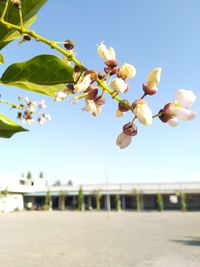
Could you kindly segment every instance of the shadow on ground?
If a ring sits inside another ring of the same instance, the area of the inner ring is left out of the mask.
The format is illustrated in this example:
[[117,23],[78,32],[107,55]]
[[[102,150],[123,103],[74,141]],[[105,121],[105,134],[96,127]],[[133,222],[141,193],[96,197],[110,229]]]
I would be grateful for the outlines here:
[[182,240],[170,240],[170,241],[178,243],[185,245],[192,246],[200,246],[200,238],[198,237],[185,237],[188,239]]

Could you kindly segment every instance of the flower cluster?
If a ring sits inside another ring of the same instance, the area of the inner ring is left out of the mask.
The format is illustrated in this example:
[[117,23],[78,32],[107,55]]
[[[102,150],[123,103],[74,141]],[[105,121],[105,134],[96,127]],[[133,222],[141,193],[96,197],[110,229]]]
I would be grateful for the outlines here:
[[34,122],[34,118],[37,117],[37,122],[42,126],[46,121],[51,120],[51,115],[47,114],[41,111],[47,107],[44,100],[42,100],[38,102],[30,100],[28,97],[22,98],[24,97],[19,96],[18,98],[19,102],[17,117],[17,119],[22,120],[27,123],[30,124],[31,124]]
[[[97,49],[99,56],[104,59],[104,67],[103,72],[97,72],[94,70],[88,70],[83,66],[74,65],[73,79],[75,80],[70,84],[66,84],[65,90],[56,92],[55,95],[55,101],[63,101],[68,95],[77,94],[71,101],[72,104],[81,99],[85,99],[85,106],[82,110],[90,113],[94,116],[99,115],[105,103],[105,92],[109,93],[113,99],[118,100],[118,107],[115,116],[120,117],[129,111],[132,113],[132,120],[124,125],[121,132],[117,138],[116,144],[121,148],[127,147],[131,142],[133,137],[137,135],[137,128],[135,122],[137,120],[144,125],[148,126],[152,124],[154,118],[159,117],[162,122],[167,123],[172,126],[176,126],[179,119],[184,120],[189,120],[195,117],[197,113],[189,110],[196,98],[196,97],[192,91],[183,89],[177,91],[176,96],[174,101],[165,105],[155,116],[153,114],[149,104],[144,98],[147,96],[152,96],[157,92],[159,83],[160,83],[162,69],[158,67],[152,70],[147,76],[146,80],[142,85],[142,90],[143,90],[141,98],[131,101],[127,99],[122,99],[117,95],[126,93],[129,89],[128,80],[135,77],[136,73],[136,69],[132,64],[125,63],[120,66],[118,64],[115,50],[111,47],[107,48],[105,44],[102,42],[98,45]],[[73,53],[74,43],[72,40],[67,40],[64,45],[66,49]]]

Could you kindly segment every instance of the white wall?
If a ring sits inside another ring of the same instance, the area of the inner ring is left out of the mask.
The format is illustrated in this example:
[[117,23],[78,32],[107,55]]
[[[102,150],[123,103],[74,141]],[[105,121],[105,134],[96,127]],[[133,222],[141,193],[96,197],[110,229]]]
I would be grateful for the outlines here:
[[21,211],[22,209],[23,211],[24,207],[23,196],[20,194],[11,194],[13,195],[8,195],[4,197],[5,196],[0,197],[0,211],[7,212],[11,212],[17,210]]

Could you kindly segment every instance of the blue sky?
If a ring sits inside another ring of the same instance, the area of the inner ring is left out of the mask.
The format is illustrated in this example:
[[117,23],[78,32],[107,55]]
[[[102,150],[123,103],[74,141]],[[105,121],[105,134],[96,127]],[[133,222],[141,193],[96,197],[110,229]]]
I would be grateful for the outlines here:
[[[35,177],[42,170],[50,184],[59,179],[64,183],[70,179],[77,183],[126,182],[143,182],[198,181],[200,177],[200,159],[199,155],[200,143],[199,135],[200,129],[200,122],[199,115],[194,121],[182,122],[176,129],[162,123],[157,119],[150,128],[137,123],[138,129],[138,134],[127,149],[121,150],[115,145],[116,137],[121,131],[122,126],[132,118],[130,113],[119,119],[115,118],[116,103],[107,96],[107,102],[100,116],[96,118],[81,110],[84,105],[84,100],[74,106],[70,105],[68,99],[62,103],[56,103],[44,96],[23,91],[13,87],[1,86],[0,91],[4,98],[15,101],[19,94],[36,100],[45,99],[48,105],[46,112],[51,114],[53,119],[42,127],[36,124],[30,127],[30,132],[15,135],[12,139],[1,139],[0,172],[0,178],[9,177],[16,180],[22,172],[26,173],[29,169]],[[154,68],[160,66],[163,70],[159,90],[156,95],[146,98],[155,114],[164,104],[173,100],[177,89],[192,89],[197,96],[197,100],[192,109],[200,113],[199,97],[200,79],[200,35],[199,31],[200,21],[200,2],[196,0],[174,0],[164,1],[154,0],[150,1],[146,0],[137,1],[129,0],[102,1],[80,0],[69,1],[61,0],[57,1],[49,0],[38,15],[38,20],[31,26],[36,32],[52,40],[63,41],[69,38],[75,40],[77,57],[90,69],[95,69],[100,72],[103,68],[103,60],[97,55],[97,44],[104,40],[106,45],[114,47],[120,65],[126,62],[134,65],[138,71],[136,77],[130,81],[130,90],[126,97],[133,101],[142,95],[141,86],[149,72]],[[7,65],[1,66],[0,73],[10,64],[26,60],[38,54],[47,53],[60,55],[45,45],[33,41],[18,46],[16,41],[9,45],[2,51]],[[7,107],[1,105],[1,112],[15,120],[16,114]]]

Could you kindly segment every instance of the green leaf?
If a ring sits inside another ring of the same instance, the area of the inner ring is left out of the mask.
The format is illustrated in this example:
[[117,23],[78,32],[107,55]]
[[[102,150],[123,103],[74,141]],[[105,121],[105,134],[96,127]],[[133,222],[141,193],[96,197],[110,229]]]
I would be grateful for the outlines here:
[[72,73],[73,75],[73,67],[66,63],[61,59],[56,56],[52,55],[39,55],[27,61],[19,63],[15,63],[8,67],[1,78],[0,82],[4,84],[18,87],[24,89],[54,97],[55,92],[59,90],[64,90],[65,84],[73,82]]
[[0,64],[4,64],[4,59],[2,54],[0,52]]
[[[35,19],[33,21],[32,19],[37,13],[40,9],[47,1],[48,0],[21,0],[22,4],[22,14],[24,22],[26,27],[29,27]],[[16,37],[16,31],[7,29],[4,25],[0,24],[0,50],[10,42],[15,39],[19,37],[19,33]],[[16,25],[20,25],[19,14],[18,9],[14,8],[11,3],[8,9],[8,11],[5,17],[6,21]],[[0,1],[0,14],[2,14],[5,4],[3,1]]]
[[0,115],[0,137],[5,138],[9,138],[16,133],[21,132],[28,131],[22,127],[9,119],[3,115],[1,113]]

